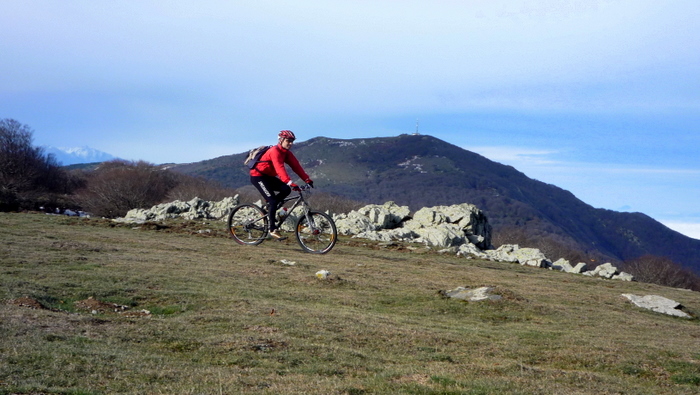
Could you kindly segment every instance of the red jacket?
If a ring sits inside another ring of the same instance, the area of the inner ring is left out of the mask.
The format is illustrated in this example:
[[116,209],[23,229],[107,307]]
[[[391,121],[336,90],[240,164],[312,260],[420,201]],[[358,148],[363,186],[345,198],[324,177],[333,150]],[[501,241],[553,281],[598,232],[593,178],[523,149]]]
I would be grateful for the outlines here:
[[285,149],[279,144],[272,147],[263,154],[259,162],[250,172],[250,176],[262,176],[260,175],[276,176],[287,185],[291,180],[285,168],[285,164],[289,165],[291,169],[305,181],[309,180],[309,176],[305,172],[294,155],[290,150]]

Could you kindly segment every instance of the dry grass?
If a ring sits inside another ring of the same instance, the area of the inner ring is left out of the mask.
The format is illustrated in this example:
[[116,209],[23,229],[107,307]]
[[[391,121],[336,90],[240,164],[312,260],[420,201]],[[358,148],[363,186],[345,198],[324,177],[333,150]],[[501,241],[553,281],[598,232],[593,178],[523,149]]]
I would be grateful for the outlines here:
[[[25,214],[0,214],[0,393],[65,394],[127,393],[210,394],[261,393],[365,394],[377,393],[438,394],[600,394],[612,393],[689,394],[700,393],[700,321],[673,318],[637,309],[619,295],[625,293],[661,295],[681,302],[691,311],[700,313],[700,294],[656,285],[601,280],[508,264],[467,260],[426,251],[342,239],[330,254],[319,256],[303,253],[293,240],[286,243],[268,241],[257,247],[241,247],[225,237],[222,223],[185,223],[145,227],[115,226],[106,221]],[[496,302],[466,303],[441,298],[438,292],[459,286],[495,286],[504,299]],[[318,280],[314,273],[324,268],[332,273],[328,280]],[[96,310],[96,300],[109,307]]]

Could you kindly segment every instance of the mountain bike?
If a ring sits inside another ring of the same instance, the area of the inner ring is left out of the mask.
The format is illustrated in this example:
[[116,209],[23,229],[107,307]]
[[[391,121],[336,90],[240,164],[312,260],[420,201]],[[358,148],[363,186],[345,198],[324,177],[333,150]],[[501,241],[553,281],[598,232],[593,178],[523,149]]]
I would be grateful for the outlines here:
[[[307,185],[299,188],[298,194],[284,199],[280,207],[283,207],[285,203],[293,201],[286,214],[278,220],[279,229],[288,219],[296,217],[293,213],[297,207],[301,213],[296,221],[294,232],[296,239],[303,250],[310,253],[325,254],[333,248],[337,240],[337,229],[333,220],[328,214],[313,210],[303,196],[310,193],[311,186]],[[236,206],[230,213],[228,219],[228,232],[237,243],[244,245],[257,245],[261,243],[269,236],[269,221],[267,210],[256,204],[247,203]]]

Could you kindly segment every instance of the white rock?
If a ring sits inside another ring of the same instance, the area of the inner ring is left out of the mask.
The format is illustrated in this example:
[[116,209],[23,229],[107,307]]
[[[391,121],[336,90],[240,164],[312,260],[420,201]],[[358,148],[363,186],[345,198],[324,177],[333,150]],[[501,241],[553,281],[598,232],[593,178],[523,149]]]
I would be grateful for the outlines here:
[[317,272],[316,273],[316,277],[320,279],[326,279],[330,274],[330,272],[326,270],[321,270]]
[[452,290],[445,291],[443,294],[448,297],[462,300],[471,301],[496,300],[502,299],[500,295],[491,295],[490,293],[495,288],[491,287],[482,287],[474,289],[468,289],[464,287],[459,287]]
[[639,296],[631,294],[622,294],[622,296],[630,300],[634,304],[639,307],[651,310],[660,313],[683,318],[692,318],[692,317],[678,308],[682,307],[680,303],[664,297],[656,295]]
[[573,268],[568,260],[564,259],[565,258],[560,258],[560,259],[552,263],[551,269],[556,270],[558,270],[569,273],[573,270]]

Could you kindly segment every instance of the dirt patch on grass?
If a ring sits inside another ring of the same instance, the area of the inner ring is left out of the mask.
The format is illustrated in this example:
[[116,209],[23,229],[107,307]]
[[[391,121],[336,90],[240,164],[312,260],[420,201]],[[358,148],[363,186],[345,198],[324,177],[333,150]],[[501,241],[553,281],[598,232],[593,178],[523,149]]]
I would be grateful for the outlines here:
[[[255,326],[251,326],[244,328],[251,331],[254,331],[264,333],[271,333],[278,332],[279,329],[277,328],[265,326],[253,325]],[[274,314],[274,309],[272,313],[271,311],[271,315]]]
[[150,316],[151,314],[148,310],[132,311],[129,306],[121,305],[114,303],[101,301],[93,298],[92,296],[88,298],[74,303],[77,309],[88,311],[93,314],[117,313],[124,316],[133,317],[139,317]]
[[[77,309],[87,311],[93,314],[98,314],[113,313],[129,317],[144,317],[152,315],[148,310],[131,310],[129,306],[120,305],[113,303],[100,301],[91,297],[85,300],[77,301],[74,303]],[[19,297],[21,298],[11,299],[7,303],[11,305],[39,310],[43,310],[60,311],[60,310],[49,308],[43,305],[42,303],[35,299],[30,297]]]
[[94,314],[98,313],[117,312],[121,312],[125,311],[129,308],[128,306],[120,305],[113,303],[100,301],[91,297],[84,300],[74,302],[76,308],[89,311]]
[[425,374],[413,374],[405,376],[401,376],[391,380],[396,383],[407,384],[418,384],[424,386],[430,384],[430,376]]
[[22,298],[13,299],[8,301],[8,305],[9,304],[17,306],[35,309],[46,309],[40,302],[35,299],[28,297],[20,297]]
[[288,343],[284,341],[280,341],[272,339],[259,339],[248,346],[251,350],[255,351],[264,352],[271,351],[287,347]]

